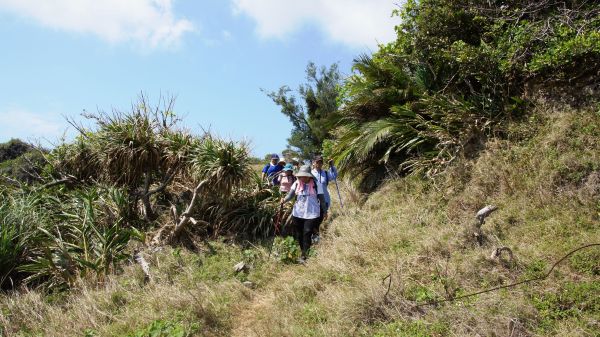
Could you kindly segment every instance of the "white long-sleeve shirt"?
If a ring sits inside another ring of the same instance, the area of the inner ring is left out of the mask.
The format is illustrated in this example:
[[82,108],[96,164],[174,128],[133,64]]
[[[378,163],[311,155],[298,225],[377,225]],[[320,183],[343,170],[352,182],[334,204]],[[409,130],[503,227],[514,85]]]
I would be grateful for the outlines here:
[[296,195],[296,201],[293,206],[292,215],[295,217],[305,219],[314,219],[319,217],[321,213],[321,208],[326,212],[326,207],[321,207],[321,202],[324,202],[323,192],[319,183],[316,183],[314,189],[314,195],[310,195],[308,185],[301,193],[296,193],[296,190],[301,181],[296,180],[292,185],[290,190],[284,200],[284,202],[290,201]]

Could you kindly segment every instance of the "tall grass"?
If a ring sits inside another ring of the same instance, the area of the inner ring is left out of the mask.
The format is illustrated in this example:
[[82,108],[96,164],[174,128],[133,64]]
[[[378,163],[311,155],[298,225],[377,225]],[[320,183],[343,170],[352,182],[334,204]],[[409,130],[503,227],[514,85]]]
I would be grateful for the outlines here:
[[[510,140],[492,140],[479,158],[458,160],[443,174],[430,181],[414,176],[388,182],[361,207],[347,205],[327,229],[324,242],[316,248],[316,255],[303,268],[294,268],[275,277],[266,289],[257,292],[246,313],[237,320],[232,336],[489,336],[493,335],[550,336],[596,336],[600,331],[595,319],[600,313],[597,300],[600,296],[597,270],[599,251],[589,250],[563,262],[548,280],[440,305],[415,307],[420,303],[436,299],[446,299],[540,275],[567,252],[579,246],[600,241],[600,229],[597,225],[600,190],[597,177],[600,148],[596,140],[600,135],[600,115],[597,109],[568,111],[539,108],[531,122],[511,124]],[[473,235],[476,211],[488,203],[500,207],[484,224],[481,245]],[[515,260],[491,259],[490,252],[505,245],[514,252]]]
[[40,228],[47,226],[50,222],[49,215],[43,210],[43,203],[45,196],[27,192],[21,193],[13,191],[2,191],[0,194],[0,285],[2,289],[11,287],[19,282],[25,275],[19,271],[19,267],[23,265],[37,251],[38,247],[43,246],[46,241]]

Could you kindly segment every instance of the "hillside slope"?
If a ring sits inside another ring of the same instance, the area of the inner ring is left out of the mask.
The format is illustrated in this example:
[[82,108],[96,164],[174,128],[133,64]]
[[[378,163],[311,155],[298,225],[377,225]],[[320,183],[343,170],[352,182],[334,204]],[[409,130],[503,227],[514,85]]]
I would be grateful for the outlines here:
[[[0,296],[0,331],[7,336],[402,336],[594,336],[600,335],[600,249],[594,247],[578,252],[559,265],[548,279],[433,306],[416,304],[454,297],[489,288],[543,275],[555,261],[571,250],[585,244],[600,243],[600,112],[598,108],[580,109],[538,107],[528,120],[515,122],[501,139],[489,141],[481,155],[474,159],[458,159],[448,171],[432,180],[413,177],[390,181],[363,204],[351,202],[357,194],[345,191],[346,209],[334,209],[322,241],[306,265],[280,263],[269,252],[270,240],[262,244],[225,240],[200,242],[196,252],[167,247],[143,252],[150,265],[151,279],[146,283],[140,268],[134,261],[119,274],[102,281],[84,280],[68,293],[44,294],[40,291],[28,291]],[[499,206],[482,227],[479,239],[474,236],[475,212],[487,204]],[[493,249],[506,246],[512,250],[515,258],[490,259]],[[237,274],[232,266],[243,260],[250,268]]]
[[[585,110],[540,108],[527,122],[514,124],[505,140],[492,140],[478,159],[460,161],[445,174],[430,182],[414,178],[392,181],[369,199],[364,206],[344,209],[329,226],[326,239],[306,267],[298,267],[277,277],[263,290],[257,291],[248,312],[237,326],[236,336],[544,336],[597,336],[600,332],[600,248],[594,247],[578,252],[559,266],[548,279],[435,306],[414,307],[418,303],[449,298],[542,275],[554,262],[571,250],[587,243],[600,243],[600,112],[598,108]],[[474,237],[475,212],[489,203],[500,207],[482,226],[482,245]],[[495,248],[509,246],[515,258],[490,259],[490,254]]]

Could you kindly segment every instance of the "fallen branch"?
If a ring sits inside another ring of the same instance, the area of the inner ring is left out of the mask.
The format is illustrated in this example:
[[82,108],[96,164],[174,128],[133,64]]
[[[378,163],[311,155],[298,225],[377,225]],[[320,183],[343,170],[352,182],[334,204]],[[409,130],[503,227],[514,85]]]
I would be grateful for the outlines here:
[[207,184],[208,180],[204,180],[198,184],[194,190],[193,194],[192,199],[189,204],[185,211],[181,215],[179,221],[176,225],[171,236],[173,240],[177,239],[190,222],[197,223],[197,221],[191,217],[192,212],[199,194],[203,187]]
[[550,275],[557,265],[558,265],[570,256],[576,252],[585,249],[596,246],[600,246],[600,243],[595,243],[591,244],[585,245],[570,251],[560,259],[553,264],[546,274],[541,276],[529,279],[506,285],[500,286],[471,293],[456,297],[439,300],[435,300],[422,303],[415,305],[416,308],[423,306],[430,305],[435,305],[446,302],[450,302],[471,297],[482,294],[495,291],[502,289],[513,287],[523,284],[546,279]]
[[509,256],[509,261],[512,262],[514,258],[514,257],[513,253],[511,249],[507,247],[502,247],[494,249],[490,257],[492,259],[500,258],[502,254],[502,252],[508,252]]
[[69,184],[77,182],[77,178],[71,175],[66,175],[68,176],[61,178],[63,179],[56,180],[45,184],[39,187],[39,189],[44,189],[55,186],[63,184]]
[[484,224],[485,220],[490,214],[498,209],[498,207],[493,205],[488,205],[478,211],[476,215],[476,219],[479,221],[478,226],[479,228]]
[[140,265],[144,274],[144,283],[148,283],[151,279],[150,272],[150,268],[148,263],[141,254],[140,252],[135,252],[134,257],[135,261]]
[[382,282],[384,285],[387,278],[388,282],[386,293],[384,295],[384,301],[385,303],[389,303],[388,295],[390,291],[392,280],[392,274],[390,273],[382,279]]

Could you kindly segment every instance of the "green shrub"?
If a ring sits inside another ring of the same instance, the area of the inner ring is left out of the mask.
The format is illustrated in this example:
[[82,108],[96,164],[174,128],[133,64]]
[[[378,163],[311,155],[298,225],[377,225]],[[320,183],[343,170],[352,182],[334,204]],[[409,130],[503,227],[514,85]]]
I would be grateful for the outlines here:
[[9,160],[15,159],[24,154],[32,150],[32,146],[18,139],[12,139],[5,143],[0,143],[0,163]]
[[43,206],[46,196],[40,194],[30,193],[13,193],[11,195],[0,193],[0,284],[1,288],[10,287],[17,284],[25,275],[19,272],[19,268],[38,251],[42,247],[46,246],[47,241],[40,229],[50,224],[50,217],[45,211]]
[[353,178],[362,190],[373,190],[388,177],[423,172],[430,176],[438,173],[457,158],[476,156],[489,136],[503,136],[508,121],[516,119],[529,112],[525,91],[547,88],[555,92],[567,91],[577,103],[594,98],[585,91],[576,89],[595,84],[593,79],[600,68],[600,22],[594,5],[583,1],[566,2],[562,11],[550,2],[509,1],[502,4],[488,1],[408,0],[402,11],[397,11],[403,20],[396,28],[397,40],[381,47],[373,56],[360,56],[354,62],[354,73],[346,80],[336,129],[331,132],[334,136],[332,149],[328,149],[340,167],[340,173]]
[[174,322],[163,320],[156,320],[151,323],[146,327],[142,329],[127,335],[127,337],[183,337],[192,336],[198,329],[198,325],[193,325],[186,327],[182,323],[178,322]]
[[273,248],[274,254],[278,257],[279,261],[286,263],[296,263],[301,256],[301,252],[300,247],[296,241],[292,236],[288,236],[284,238],[280,237],[276,237],[273,244]]
[[552,331],[557,323],[562,320],[573,318],[578,318],[585,314],[597,317],[600,315],[600,281],[590,281],[588,282],[576,283],[568,282],[561,286],[557,292],[539,294],[532,297],[532,301],[540,316],[540,322],[539,329],[544,332]]
[[129,240],[135,237],[140,238],[139,232],[127,226],[127,219],[123,217],[123,192],[110,188],[88,188],[74,191],[69,194],[62,196],[62,200],[55,197],[44,201],[42,212],[48,219],[46,224],[34,223],[36,232],[40,239],[36,242],[31,240],[26,243],[28,254],[27,259],[20,262],[16,270],[27,276],[26,281],[35,284],[43,284],[50,288],[60,288],[71,285],[78,277],[84,277],[91,274],[101,279],[108,274],[118,270],[120,263],[130,256],[126,251]]

